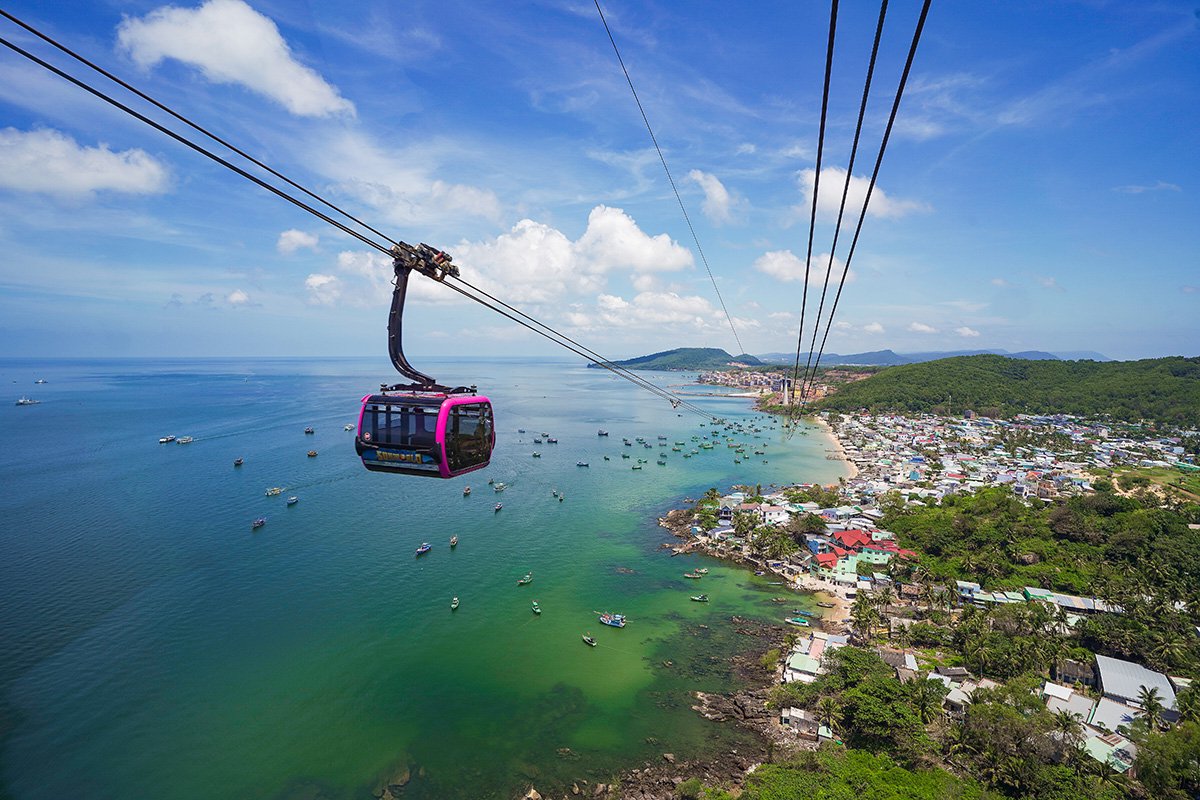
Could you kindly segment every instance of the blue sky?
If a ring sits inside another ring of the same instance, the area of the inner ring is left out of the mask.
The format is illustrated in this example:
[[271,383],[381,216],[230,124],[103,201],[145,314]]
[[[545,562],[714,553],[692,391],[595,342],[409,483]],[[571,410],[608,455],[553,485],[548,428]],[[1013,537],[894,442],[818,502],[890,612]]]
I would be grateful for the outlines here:
[[[286,2],[14,2],[4,7],[392,235],[448,249],[469,279],[613,358],[684,345],[737,348],[594,7],[590,2]],[[1200,14],[1193,3],[1115,2],[950,3],[940,0],[931,13],[829,342],[829,351],[983,349],[1097,350],[1119,359],[1200,353]],[[0,68],[0,354],[16,356],[383,355],[391,267],[358,243],[5,50]],[[609,0],[605,12],[747,351],[795,350],[829,8],[821,3],[656,3]],[[842,3],[809,300],[820,291],[878,5]],[[555,346],[425,280],[414,280],[407,321],[411,354],[562,354]],[[916,0],[893,0],[851,198],[862,195],[919,8]],[[5,20],[2,35],[63,67],[69,62]],[[845,234],[836,252],[838,272],[850,238]]]

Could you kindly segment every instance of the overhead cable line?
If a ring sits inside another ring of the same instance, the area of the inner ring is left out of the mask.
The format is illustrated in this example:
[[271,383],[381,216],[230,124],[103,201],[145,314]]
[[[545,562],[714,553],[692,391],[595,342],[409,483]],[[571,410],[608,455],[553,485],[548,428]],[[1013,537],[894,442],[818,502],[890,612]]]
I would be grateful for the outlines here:
[[809,374],[812,362],[830,278],[851,182],[872,80],[886,15],[888,0],[882,0],[878,21],[865,80],[860,107],[850,154],[831,248],[829,265],[826,271],[820,300],[814,324],[806,366],[801,381],[801,397],[802,405],[807,393],[804,388],[815,376]]
[[625,76],[643,120],[683,215],[688,228],[711,282],[739,349],[738,355],[746,353],[735,328],[733,321],[721,294],[699,240],[663,154],[619,50],[600,5],[599,0],[594,0],[597,11]]
[[202,126],[170,108],[132,85],[25,22],[0,8],[1,15],[56,48],[178,120],[242,157],[293,187],[394,245],[399,243],[385,234],[280,173]]
[[[4,38],[0,36],[0,43],[42,67],[214,161],[252,182],[341,230],[366,245],[391,256],[391,249],[377,242],[280,189],[253,175],[213,152],[175,132]],[[670,401],[674,407],[680,407],[711,420],[713,415],[665,390],[583,346],[561,333],[465,281],[460,281],[464,286],[489,298],[544,329],[540,330],[481,298],[455,286],[450,287],[461,294],[623,378]],[[291,180],[137,90],[7,13],[0,10],[3,15],[151,103],[342,215],[394,244],[393,240],[307,189]]]
[[[903,95],[932,0],[925,0],[919,17],[882,140],[852,241],[827,322],[813,370],[814,375],[820,363],[850,266],[859,238],[868,207]],[[805,394],[802,398],[802,403],[807,399]]]
[[[799,364],[804,332],[809,278],[817,208],[827,114],[830,82],[835,40],[838,0],[831,0],[831,7],[820,119],[812,197],[802,302],[796,354],[792,377],[791,403],[794,408],[795,401],[796,383],[799,376]],[[827,267],[827,271],[832,268],[832,259]]]

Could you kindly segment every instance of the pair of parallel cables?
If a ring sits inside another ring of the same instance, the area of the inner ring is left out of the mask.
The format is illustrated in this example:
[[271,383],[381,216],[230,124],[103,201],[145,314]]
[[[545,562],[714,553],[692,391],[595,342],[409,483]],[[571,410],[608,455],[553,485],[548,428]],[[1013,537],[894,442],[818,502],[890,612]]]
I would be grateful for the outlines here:
[[[0,15],[133,94],[293,188],[360,228],[356,229],[242,168],[181,134],[176,132],[1,36],[0,43],[34,63],[281,198],[335,227],[363,244],[391,257],[391,247],[402,243],[390,237],[177,112],[8,12],[0,8]],[[647,380],[482,289],[458,277],[448,277],[442,283],[454,291],[626,380],[670,402],[673,407],[683,409],[709,420],[715,419],[712,414]],[[386,245],[366,234],[364,230],[382,239]]]

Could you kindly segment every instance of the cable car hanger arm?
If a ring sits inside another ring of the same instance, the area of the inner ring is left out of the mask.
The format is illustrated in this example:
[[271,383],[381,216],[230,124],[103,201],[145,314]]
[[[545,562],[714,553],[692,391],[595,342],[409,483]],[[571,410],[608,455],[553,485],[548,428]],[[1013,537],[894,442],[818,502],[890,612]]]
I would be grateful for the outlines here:
[[412,366],[403,353],[402,338],[402,320],[409,274],[414,270],[438,282],[444,281],[447,276],[459,277],[459,270],[449,255],[424,243],[414,246],[401,241],[391,248],[395,276],[392,302],[388,323],[388,346],[391,362],[399,373],[414,382],[408,385],[381,385],[381,391],[413,390],[418,391],[437,391],[449,393],[461,393],[473,391],[465,387],[451,388],[439,385],[434,378],[423,373]]

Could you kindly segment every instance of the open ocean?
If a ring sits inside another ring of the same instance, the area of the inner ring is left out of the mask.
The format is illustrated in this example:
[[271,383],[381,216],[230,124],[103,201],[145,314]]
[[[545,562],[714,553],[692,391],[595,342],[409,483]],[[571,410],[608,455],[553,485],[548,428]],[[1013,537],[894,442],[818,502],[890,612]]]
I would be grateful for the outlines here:
[[[419,365],[449,384],[476,383],[494,402],[498,443],[489,469],[449,481],[372,474],[361,468],[345,425],[356,421],[360,397],[395,377],[381,359],[21,360],[0,360],[0,384],[9,388],[0,406],[0,798],[359,798],[408,769],[410,798],[510,798],[521,785],[560,789],[576,779],[598,780],[666,751],[686,759],[734,746],[737,734],[694,713],[689,692],[730,689],[729,656],[739,646],[730,615],[780,619],[780,585],[700,556],[669,558],[656,517],[711,486],[836,480],[845,467],[824,457],[831,440],[818,430],[783,442],[777,430],[762,433],[767,453],[736,466],[724,442],[687,460],[665,448],[622,448],[622,437],[690,441],[702,420],[606,372],[563,360],[422,360]],[[718,416],[755,417],[747,398],[687,398]],[[598,624],[594,610],[625,613],[631,622],[621,631]],[[533,436],[542,430],[560,439],[531,458]],[[686,373],[644,373],[658,385],[685,383]],[[701,582],[684,580],[681,573],[699,565],[711,570]],[[196,437],[191,445],[157,443],[166,434]],[[650,459],[640,472],[622,452]],[[423,540],[435,548],[418,560],[413,551]],[[698,590],[710,594],[708,605],[688,601]],[[594,650],[580,641],[586,630],[600,641]],[[249,523],[261,515],[269,522],[254,533]],[[17,408],[21,394],[42,404]],[[489,477],[510,487],[497,496]],[[515,584],[529,570],[533,584]]]

